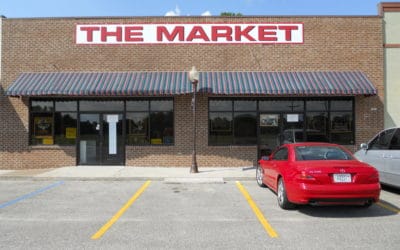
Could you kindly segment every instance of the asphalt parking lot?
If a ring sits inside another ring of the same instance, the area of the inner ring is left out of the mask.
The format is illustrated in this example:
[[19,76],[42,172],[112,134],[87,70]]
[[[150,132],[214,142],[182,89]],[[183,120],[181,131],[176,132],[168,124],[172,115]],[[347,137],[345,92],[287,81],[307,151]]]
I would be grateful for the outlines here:
[[247,249],[397,249],[400,244],[400,190],[382,190],[381,201],[367,209],[351,206],[318,207],[304,206],[288,211],[283,210],[278,207],[275,194],[265,188],[258,187],[255,181],[228,181],[224,183],[187,183],[156,181],[68,181],[0,180],[0,249],[7,249]]

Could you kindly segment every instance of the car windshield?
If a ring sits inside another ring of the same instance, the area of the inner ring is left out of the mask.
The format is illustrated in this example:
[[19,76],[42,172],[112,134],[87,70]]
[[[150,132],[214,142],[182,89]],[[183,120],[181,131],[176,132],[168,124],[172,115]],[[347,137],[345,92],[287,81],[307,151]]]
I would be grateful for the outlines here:
[[296,159],[297,161],[316,160],[350,160],[354,158],[350,155],[350,154],[338,147],[332,146],[296,146],[295,149]]

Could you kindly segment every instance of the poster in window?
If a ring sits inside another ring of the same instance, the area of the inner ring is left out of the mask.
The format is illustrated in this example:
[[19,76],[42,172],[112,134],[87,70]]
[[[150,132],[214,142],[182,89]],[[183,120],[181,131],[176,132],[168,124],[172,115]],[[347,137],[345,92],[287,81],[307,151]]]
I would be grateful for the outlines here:
[[260,126],[271,127],[277,127],[279,124],[279,115],[275,114],[260,114]]
[[299,122],[299,115],[297,114],[287,114],[287,122]]
[[65,130],[65,137],[68,139],[76,139],[76,128],[74,127],[67,127]]
[[52,117],[47,117],[49,116],[45,117],[35,117],[34,120],[34,136],[37,138],[41,138],[52,137]]
[[146,134],[145,126],[146,124],[142,121],[144,120],[130,120],[129,125],[129,130],[128,128],[129,134],[144,135]]

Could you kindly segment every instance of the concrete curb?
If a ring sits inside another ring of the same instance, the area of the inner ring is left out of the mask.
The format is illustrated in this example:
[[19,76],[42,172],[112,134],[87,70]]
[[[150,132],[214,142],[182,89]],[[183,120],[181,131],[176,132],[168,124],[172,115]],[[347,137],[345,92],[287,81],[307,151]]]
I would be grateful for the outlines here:
[[23,176],[0,176],[0,180],[11,181],[58,181],[62,180],[67,181],[145,181],[149,180],[156,181],[162,181],[168,183],[224,183],[228,181],[255,181],[255,177],[202,177],[198,178],[190,177],[132,177],[45,177]]
[[248,180],[255,180],[255,168],[251,167],[226,167],[203,168],[197,174],[189,173],[189,169],[176,167],[172,168],[154,167],[134,167],[130,168],[117,166],[106,167],[102,166],[67,166],[67,167],[44,169],[1,170],[0,171],[0,180],[23,180],[46,181],[62,180],[67,181],[144,181],[148,180],[159,181],[163,181],[167,183],[224,183],[225,181]]

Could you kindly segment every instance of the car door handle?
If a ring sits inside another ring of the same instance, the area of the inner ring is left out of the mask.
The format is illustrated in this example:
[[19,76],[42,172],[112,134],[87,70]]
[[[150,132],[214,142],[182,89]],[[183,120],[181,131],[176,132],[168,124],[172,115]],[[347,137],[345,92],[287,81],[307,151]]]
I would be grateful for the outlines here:
[[393,158],[393,156],[391,155],[385,154],[384,153],[383,158]]

